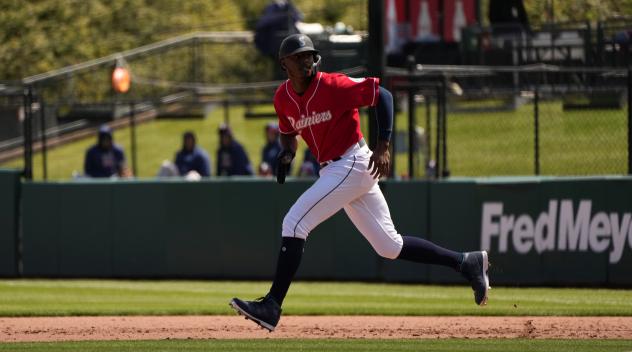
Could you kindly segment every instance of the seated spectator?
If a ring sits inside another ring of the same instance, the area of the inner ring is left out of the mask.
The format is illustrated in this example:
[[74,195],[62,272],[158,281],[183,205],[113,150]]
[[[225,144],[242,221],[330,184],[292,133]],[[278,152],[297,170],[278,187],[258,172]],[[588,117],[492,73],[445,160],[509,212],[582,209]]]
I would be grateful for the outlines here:
[[127,177],[131,175],[126,166],[125,156],[122,148],[114,143],[111,129],[108,126],[104,125],[99,128],[97,143],[89,148],[86,152],[84,163],[84,172],[86,177]]
[[190,131],[186,131],[183,136],[183,145],[181,150],[176,153],[175,160],[175,164],[178,170],[179,176],[187,176],[190,172],[195,172],[202,177],[209,177],[211,173],[210,170],[210,160],[206,151],[196,145],[196,137],[194,133]]
[[180,175],[178,169],[174,163],[172,161],[168,160],[163,160],[162,164],[161,165],[157,174],[157,177],[161,178],[164,177],[179,177]]
[[308,148],[306,148],[304,154],[303,162],[299,170],[298,177],[317,177],[320,169],[320,165],[318,161]]
[[297,33],[298,29],[296,23],[303,20],[304,15],[295,7],[291,1],[285,0],[268,1],[269,4],[265,6],[262,14],[257,21],[255,28],[255,37],[254,39],[255,45],[264,55],[276,60],[279,47],[283,38],[277,33]]
[[626,45],[630,43],[630,39],[632,38],[632,29],[628,30],[623,30],[618,32],[614,34],[613,38],[613,42],[616,44],[622,45]]
[[248,157],[242,145],[234,139],[232,132],[228,126],[223,124],[219,127],[220,145],[217,151],[217,176],[223,176],[246,175],[253,175],[254,173]]
[[272,177],[273,174],[272,170],[267,162],[263,162],[259,164],[258,175],[264,177]]
[[267,142],[262,151],[261,162],[259,169],[259,175],[264,176],[269,176],[273,175],[276,176],[277,162],[277,157],[282,149],[279,139],[279,134],[278,125],[275,123],[268,123],[265,128],[266,138]]
[[[172,161],[168,160],[164,160],[161,165],[158,172],[157,176],[158,178],[171,177],[179,177],[181,176],[176,165]],[[202,177],[197,171],[191,170],[186,175],[182,175],[185,180],[190,181],[200,181]]]

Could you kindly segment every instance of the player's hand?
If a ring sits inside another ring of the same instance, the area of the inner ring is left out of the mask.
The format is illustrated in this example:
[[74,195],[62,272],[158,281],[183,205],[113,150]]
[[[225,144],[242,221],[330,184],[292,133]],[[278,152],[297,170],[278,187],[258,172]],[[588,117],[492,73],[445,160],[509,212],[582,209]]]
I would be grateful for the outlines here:
[[390,161],[389,142],[387,141],[379,140],[375,149],[369,161],[368,169],[371,171],[371,175],[376,179],[380,178],[384,176],[388,176],[390,169]]
[[280,184],[284,184],[287,173],[289,170],[291,162],[296,154],[293,151],[285,149],[280,152],[277,157],[277,182]]

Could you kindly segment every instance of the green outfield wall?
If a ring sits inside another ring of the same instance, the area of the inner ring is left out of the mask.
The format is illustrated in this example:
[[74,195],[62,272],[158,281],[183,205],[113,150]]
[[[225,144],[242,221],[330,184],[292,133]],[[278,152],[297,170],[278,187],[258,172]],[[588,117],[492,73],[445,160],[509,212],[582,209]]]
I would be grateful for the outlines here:
[[16,170],[12,170],[0,169],[0,277],[12,277],[17,276],[18,272],[16,255],[18,228],[18,219],[20,180],[20,172]]
[[[123,181],[41,182],[23,183],[19,192],[22,206],[23,275],[29,277],[122,277],[135,278],[158,277],[195,277],[237,279],[269,279],[274,271],[283,216],[295,200],[313,182],[294,180],[282,186],[270,180],[233,179],[196,182],[172,181]],[[596,178],[525,178],[455,179],[435,182],[417,181],[391,181],[381,184],[398,230],[403,234],[425,237],[443,246],[460,250],[487,249],[493,264],[491,275],[495,283],[513,285],[632,285],[632,177],[601,177]],[[341,211],[313,231],[308,241],[298,276],[305,279],[366,280],[408,282],[463,283],[451,269],[380,259]],[[11,272],[11,267],[4,262],[0,272]]]
[[[493,264],[492,276],[496,282],[506,284],[564,285],[569,284],[608,285],[632,285],[632,179],[620,177],[575,179],[551,178],[456,180],[435,183],[430,186],[431,228],[431,238],[449,247],[456,248],[481,248],[489,251]],[[430,271],[429,281],[444,282],[450,277],[445,269],[432,267]]]

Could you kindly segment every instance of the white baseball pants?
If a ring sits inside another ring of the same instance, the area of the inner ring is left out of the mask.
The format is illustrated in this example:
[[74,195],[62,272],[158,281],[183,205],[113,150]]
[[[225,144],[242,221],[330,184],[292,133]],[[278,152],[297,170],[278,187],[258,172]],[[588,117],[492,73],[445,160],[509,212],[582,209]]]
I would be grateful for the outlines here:
[[369,159],[372,153],[368,146],[360,147],[356,143],[342,155],[340,160],[331,163],[320,170],[320,178],[306,191],[299,198],[284,218],[282,228],[282,236],[306,239],[309,234],[316,226],[330,217],[343,208],[355,226],[369,242],[377,253],[384,258],[397,259],[403,244],[402,236],[396,231],[391,218],[387,203],[377,183],[368,169]]

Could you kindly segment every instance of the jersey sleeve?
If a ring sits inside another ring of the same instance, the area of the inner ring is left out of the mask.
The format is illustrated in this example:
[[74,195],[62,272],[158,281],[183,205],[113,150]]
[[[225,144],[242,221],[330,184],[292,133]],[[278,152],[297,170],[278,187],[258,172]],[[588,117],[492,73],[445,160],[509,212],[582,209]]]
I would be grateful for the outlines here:
[[335,95],[337,101],[344,105],[345,110],[357,108],[365,106],[374,106],[377,104],[379,92],[379,78],[372,77],[362,78],[354,78],[343,75],[337,75],[335,78],[335,83],[337,88]]
[[288,117],[284,113],[280,103],[278,100],[280,95],[276,94],[274,98],[274,106],[278,119],[279,132],[283,134],[292,135],[296,135],[297,132],[292,125]]

